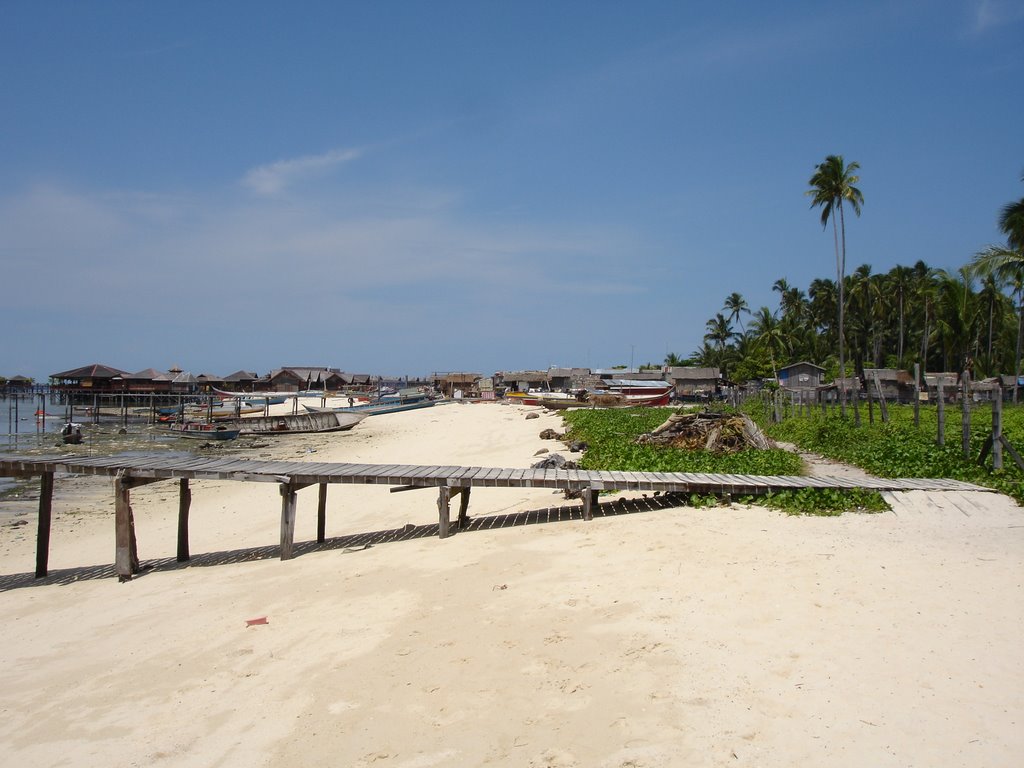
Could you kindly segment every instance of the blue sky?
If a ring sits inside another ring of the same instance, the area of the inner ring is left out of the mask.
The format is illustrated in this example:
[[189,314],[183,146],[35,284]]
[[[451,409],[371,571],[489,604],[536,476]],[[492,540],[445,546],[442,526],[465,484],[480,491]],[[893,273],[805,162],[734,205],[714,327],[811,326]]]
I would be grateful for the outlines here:
[[1006,1],[815,3],[431,2],[168,3],[98,2],[4,2],[0,27],[0,319],[5,329],[0,374],[37,377],[96,361],[130,370],[179,366],[194,373],[266,372],[279,365],[322,365],[388,375],[659,362],[671,351],[684,356],[701,346],[706,322],[735,290],[754,308],[778,304],[770,286],[779,277],[805,289],[814,277],[835,277],[833,243],[804,195],[813,166],[832,153],[860,162],[863,216],[848,223],[849,270],[866,262],[877,273],[922,259],[934,267],[958,268],[986,244],[1001,241],[995,222],[1001,205],[1024,196],[1024,3]]

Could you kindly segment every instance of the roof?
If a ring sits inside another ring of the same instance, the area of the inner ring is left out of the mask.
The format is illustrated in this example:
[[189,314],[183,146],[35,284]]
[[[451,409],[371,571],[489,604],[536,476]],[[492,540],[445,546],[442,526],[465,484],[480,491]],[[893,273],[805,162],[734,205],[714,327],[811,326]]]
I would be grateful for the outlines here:
[[124,378],[135,380],[153,380],[166,375],[152,368],[148,368],[138,372],[124,375]]
[[223,378],[223,381],[227,382],[242,381],[249,381],[258,379],[257,374],[243,370],[239,370]]
[[673,366],[668,368],[667,376],[672,379],[680,380],[691,379],[712,379],[716,380],[720,378],[720,370],[716,367],[701,367],[679,366]]
[[780,374],[784,371],[803,366],[808,366],[817,369],[818,371],[825,372],[825,369],[822,367],[807,361],[802,361],[794,363],[785,366],[781,366],[778,370]]
[[101,364],[93,364],[58,373],[51,374],[49,378],[64,379],[107,378],[113,378],[116,376],[125,376],[129,374],[125,371]]

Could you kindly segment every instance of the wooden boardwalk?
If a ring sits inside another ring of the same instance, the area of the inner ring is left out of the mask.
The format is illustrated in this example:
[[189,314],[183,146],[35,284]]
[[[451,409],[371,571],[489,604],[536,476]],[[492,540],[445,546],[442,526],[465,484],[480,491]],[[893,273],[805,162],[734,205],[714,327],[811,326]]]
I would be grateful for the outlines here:
[[130,489],[159,481],[177,480],[180,486],[177,560],[189,560],[188,521],[191,501],[190,480],[220,480],[278,483],[282,500],[281,525],[281,560],[293,557],[297,491],[318,484],[318,542],[325,540],[327,487],[331,484],[379,484],[391,486],[391,492],[428,488],[438,488],[439,538],[446,538],[453,527],[449,505],[453,497],[460,496],[460,506],[456,527],[466,523],[471,488],[523,487],[545,488],[577,492],[582,498],[584,519],[590,519],[600,490],[750,496],[807,488],[826,489],[863,489],[879,491],[988,491],[992,489],[954,480],[914,478],[901,479],[792,476],[757,476],[719,474],[598,471],[567,469],[515,469],[429,465],[393,465],[252,460],[240,458],[167,457],[160,455],[127,457],[29,456],[1,455],[0,476],[41,477],[37,542],[36,577],[47,576],[53,482],[56,473],[109,476],[115,480],[115,569],[120,579],[127,580],[139,569],[130,499]]

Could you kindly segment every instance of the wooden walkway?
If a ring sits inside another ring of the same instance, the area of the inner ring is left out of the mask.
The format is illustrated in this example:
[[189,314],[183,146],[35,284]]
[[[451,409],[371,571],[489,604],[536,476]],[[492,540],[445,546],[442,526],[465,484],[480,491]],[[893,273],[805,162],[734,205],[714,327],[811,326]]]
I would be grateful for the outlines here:
[[428,488],[438,488],[439,538],[447,537],[453,527],[449,505],[455,495],[461,498],[456,528],[466,523],[471,488],[528,487],[574,491],[582,497],[584,519],[590,520],[600,490],[750,496],[807,488],[826,489],[863,489],[881,491],[989,491],[993,489],[953,480],[933,479],[852,479],[833,477],[595,471],[568,469],[511,469],[457,466],[364,464],[250,460],[238,458],[170,458],[160,455],[127,457],[28,456],[0,455],[0,476],[41,477],[37,542],[36,577],[47,576],[53,482],[56,473],[108,476],[115,480],[115,570],[121,580],[128,580],[139,568],[130,498],[130,489],[159,481],[177,480],[180,486],[177,560],[189,560],[188,521],[191,501],[190,480],[221,480],[278,483],[282,500],[281,523],[281,560],[293,557],[297,491],[318,484],[318,543],[325,540],[327,486],[331,484],[379,484],[391,486],[391,492]]

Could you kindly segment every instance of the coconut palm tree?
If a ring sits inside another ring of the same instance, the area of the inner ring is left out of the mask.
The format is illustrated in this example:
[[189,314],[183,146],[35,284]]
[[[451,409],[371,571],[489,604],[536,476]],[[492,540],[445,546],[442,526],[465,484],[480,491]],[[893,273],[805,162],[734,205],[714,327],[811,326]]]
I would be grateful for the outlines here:
[[902,369],[903,365],[905,330],[905,321],[907,305],[907,297],[912,283],[913,271],[908,267],[898,265],[888,272],[887,281],[890,294],[895,300],[897,304],[899,320],[898,325],[897,367]]
[[1018,328],[1015,357],[1015,382],[1013,400],[1016,404],[1018,397],[1018,383],[1021,372],[1021,357],[1022,335],[1024,331],[1024,198],[1005,205],[1000,214],[999,223],[1000,230],[1008,237],[1006,247],[993,245],[976,254],[969,266],[973,274],[978,275],[994,274],[1014,285],[1018,306]]
[[763,306],[754,315],[752,322],[751,333],[759,347],[767,350],[770,357],[773,375],[777,380],[778,376],[777,358],[786,352],[787,337],[782,325],[768,307]]
[[728,318],[730,322],[740,322],[741,333],[745,333],[745,328],[741,316],[743,313],[750,314],[749,305],[740,293],[734,292],[725,298],[723,309],[729,313]]
[[664,360],[664,365],[667,367],[681,367],[685,365],[685,361],[675,353],[668,353]]
[[[822,207],[821,220],[824,229],[832,219],[836,255],[838,295],[838,328],[840,375],[845,377],[844,328],[844,286],[846,255],[845,220],[844,203],[849,203],[855,214],[859,217],[864,198],[858,187],[859,177],[855,172],[860,169],[858,162],[845,163],[842,155],[829,155],[818,165],[809,181],[810,189],[805,193],[812,198],[812,208]],[[845,416],[845,390],[841,390],[841,410]],[[837,208],[839,221],[837,228],[835,212]]]

